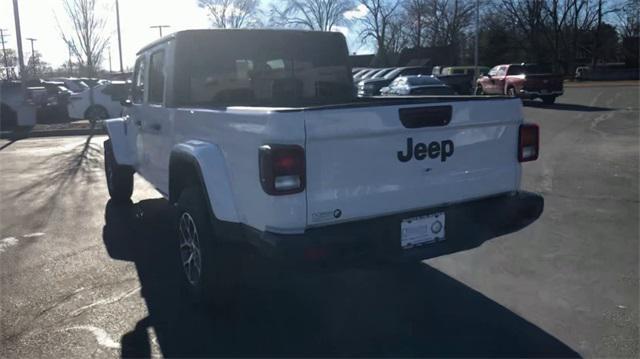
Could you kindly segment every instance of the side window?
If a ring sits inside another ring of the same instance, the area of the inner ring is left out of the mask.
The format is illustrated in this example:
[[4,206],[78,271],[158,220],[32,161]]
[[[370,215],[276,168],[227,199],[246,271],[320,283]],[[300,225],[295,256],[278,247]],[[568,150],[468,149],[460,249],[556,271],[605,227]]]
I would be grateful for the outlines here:
[[502,66],[498,69],[497,76],[500,77],[505,76],[506,72],[506,66]]
[[112,101],[114,101],[118,102],[123,100],[126,99],[128,90],[128,85],[126,84],[119,84],[115,85],[111,85],[110,88],[110,93]]
[[498,67],[497,66],[493,68],[489,71],[489,75],[493,76],[497,76],[496,75],[498,71]]
[[143,102],[144,97],[145,75],[145,66],[144,55],[139,57],[135,65],[134,80],[132,87],[132,102],[139,104]]
[[164,50],[160,50],[152,54],[150,58],[149,69],[149,89],[148,102],[155,104],[162,104],[164,99],[164,84],[165,80],[164,69]]
[[112,86],[110,85],[108,85],[102,89],[101,92],[106,95],[111,96],[112,94]]

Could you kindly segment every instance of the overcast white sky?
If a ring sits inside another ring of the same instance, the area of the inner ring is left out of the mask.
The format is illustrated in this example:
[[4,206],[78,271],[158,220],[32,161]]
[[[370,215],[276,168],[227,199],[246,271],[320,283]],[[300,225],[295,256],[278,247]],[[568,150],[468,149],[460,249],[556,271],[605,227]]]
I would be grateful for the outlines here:
[[[158,30],[148,28],[153,25],[171,25],[171,28],[163,30],[165,34],[186,29],[208,28],[210,24],[205,11],[197,6],[197,0],[119,0],[124,68],[132,66],[137,51],[146,44],[158,38]],[[68,22],[63,6],[63,0],[19,0],[23,48],[25,59],[31,54],[30,42],[26,38],[36,38],[35,49],[42,54],[43,60],[57,67],[68,60],[68,49],[61,38],[58,23],[66,31]],[[119,70],[116,28],[115,0],[98,0],[101,15],[108,20],[107,30],[111,36],[111,54],[113,71]],[[7,47],[17,49],[16,42],[12,0],[0,0],[0,28],[8,30]],[[354,35],[345,28],[338,29],[347,36],[352,50],[360,52],[368,50],[359,46]],[[108,56],[104,56],[103,68],[109,69]],[[359,16],[362,12],[354,11],[349,17]],[[266,0],[264,5],[276,0]]]

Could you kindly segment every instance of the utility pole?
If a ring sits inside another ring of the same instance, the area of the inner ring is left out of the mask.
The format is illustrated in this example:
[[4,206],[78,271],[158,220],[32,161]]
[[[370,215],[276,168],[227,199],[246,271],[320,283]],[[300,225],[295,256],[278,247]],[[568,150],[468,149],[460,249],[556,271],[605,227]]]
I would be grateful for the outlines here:
[[120,21],[119,8],[119,4],[118,0],[116,0],[116,11],[117,25],[117,29],[118,45],[119,55],[120,73],[123,73],[123,66],[122,51],[121,38]]
[[112,71],[112,64],[111,53],[111,49],[112,48],[108,47],[108,54],[109,68],[109,72],[111,75]]
[[72,51],[71,46],[68,42],[67,44],[68,48],[68,57],[69,55],[68,64],[69,71],[68,76],[71,77],[72,75],[73,68],[72,57]]
[[157,25],[153,26],[150,26],[150,28],[158,28],[159,30],[159,34],[161,38],[163,36],[162,32],[162,28],[168,28],[171,26],[169,25]]
[[38,40],[35,38],[26,38],[26,40],[30,41],[31,45],[31,57],[33,60],[35,53],[34,46],[34,42]]
[[35,38],[26,38],[26,40],[30,41],[31,45],[31,54],[30,61],[27,62],[27,67],[32,66],[31,71],[33,71],[33,74],[35,77],[36,69],[34,43],[34,42],[38,40]]
[[5,43],[5,36],[9,36],[4,32],[8,31],[5,29],[0,29],[0,40],[2,43],[3,58],[3,62],[5,67],[6,75],[6,77],[7,81],[10,77],[10,74],[8,62],[6,54]]
[[22,44],[21,32],[20,27],[20,22],[18,4],[18,0],[13,0],[14,13],[14,17],[16,32],[16,37],[18,52],[18,56],[20,76],[23,80],[23,85],[26,78],[24,70],[24,62]]

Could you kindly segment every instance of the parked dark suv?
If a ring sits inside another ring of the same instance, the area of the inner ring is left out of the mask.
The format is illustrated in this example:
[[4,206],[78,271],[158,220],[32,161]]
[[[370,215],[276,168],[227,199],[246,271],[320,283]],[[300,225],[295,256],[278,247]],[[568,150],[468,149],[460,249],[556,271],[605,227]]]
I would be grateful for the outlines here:
[[381,78],[373,79],[369,79],[361,81],[357,84],[357,93],[358,97],[375,96],[379,95],[382,88],[389,85],[393,80],[400,76],[419,75],[430,75],[432,70],[430,67],[399,67],[389,72]]

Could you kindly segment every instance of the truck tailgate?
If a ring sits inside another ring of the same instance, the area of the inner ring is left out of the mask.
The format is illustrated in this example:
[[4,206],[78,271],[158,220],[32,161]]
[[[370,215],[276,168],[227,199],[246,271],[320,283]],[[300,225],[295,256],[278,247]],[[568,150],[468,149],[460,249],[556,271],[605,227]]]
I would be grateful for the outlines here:
[[517,99],[494,99],[482,101],[458,101],[403,105],[342,108],[305,112],[307,177],[307,224],[311,226],[367,218],[478,198],[515,190],[519,187],[520,167],[517,157],[518,128],[522,120],[521,102]]

